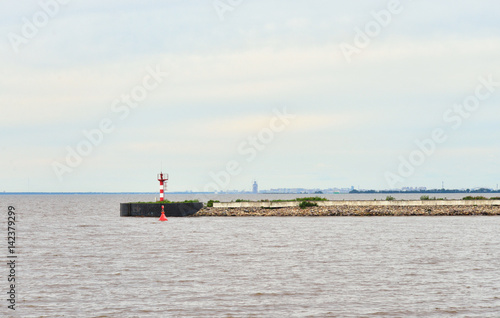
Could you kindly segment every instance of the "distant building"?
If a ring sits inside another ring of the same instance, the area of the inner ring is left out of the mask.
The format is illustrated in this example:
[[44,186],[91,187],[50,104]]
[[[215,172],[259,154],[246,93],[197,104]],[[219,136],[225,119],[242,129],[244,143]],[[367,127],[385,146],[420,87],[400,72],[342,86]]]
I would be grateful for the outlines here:
[[258,185],[256,181],[254,181],[252,188],[252,193],[257,194],[259,192],[258,189]]
[[424,191],[428,189],[425,187],[404,187],[400,189],[405,192],[413,192]]

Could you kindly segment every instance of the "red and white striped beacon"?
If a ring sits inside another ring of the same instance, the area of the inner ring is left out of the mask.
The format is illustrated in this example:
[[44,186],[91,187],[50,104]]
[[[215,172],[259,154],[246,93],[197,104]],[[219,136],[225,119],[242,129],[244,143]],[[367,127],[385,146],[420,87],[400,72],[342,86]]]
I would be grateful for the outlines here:
[[157,176],[158,180],[160,183],[160,200],[158,201],[164,201],[164,193],[166,190],[166,182],[168,179],[168,174],[165,174],[165,176],[162,172],[158,175]]

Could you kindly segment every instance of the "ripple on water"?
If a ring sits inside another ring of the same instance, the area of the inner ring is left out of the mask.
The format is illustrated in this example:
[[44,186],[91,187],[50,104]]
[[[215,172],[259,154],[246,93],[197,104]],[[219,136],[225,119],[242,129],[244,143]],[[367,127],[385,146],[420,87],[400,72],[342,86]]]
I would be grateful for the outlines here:
[[[30,209],[30,218],[24,217],[20,223],[19,288],[19,312],[24,317],[137,317],[141,316],[288,317],[360,317],[453,316],[494,317],[499,311],[500,269],[494,261],[500,259],[500,217],[490,217],[304,218],[173,218],[163,224],[151,219],[119,218],[119,202],[144,201],[144,197],[108,196],[39,196],[42,208]],[[18,201],[18,209],[27,211],[31,199],[25,202]],[[81,219],[81,211],[85,211],[85,220]]]

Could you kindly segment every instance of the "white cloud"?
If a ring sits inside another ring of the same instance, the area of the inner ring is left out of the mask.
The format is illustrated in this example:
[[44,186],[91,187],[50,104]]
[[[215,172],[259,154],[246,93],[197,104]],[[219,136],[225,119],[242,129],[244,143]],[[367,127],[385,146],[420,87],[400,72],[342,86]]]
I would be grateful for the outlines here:
[[[3,134],[0,149],[32,148],[46,142],[29,164],[40,170],[45,170],[48,158],[64,156],[65,147],[78,143],[82,128],[92,129],[104,116],[112,116],[117,128],[88,162],[97,170],[129,152],[139,161],[154,157],[170,156],[173,150],[179,167],[184,167],[182,155],[194,161],[201,152],[212,167],[232,156],[239,141],[267,126],[273,109],[285,106],[297,116],[286,132],[247,171],[269,171],[276,160],[283,162],[272,186],[287,186],[279,183],[289,170],[313,166],[317,175],[331,175],[331,168],[364,174],[381,170],[390,157],[405,153],[415,139],[426,135],[435,125],[440,125],[443,112],[473,92],[479,76],[493,75],[500,82],[500,41],[493,32],[498,28],[498,21],[493,18],[499,4],[490,0],[478,7],[477,3],[444,1],[439,4],[424,1],[414,2],[377,38],[348,65],[339,49],[339,43],[351,40],[354,28],[370,19],[370,12],[384,7],[371,1],[349,2],[252,1],[238,7],[231,18],[221,23],[210,2],[174,2],[138,4],[132,2],[74,2],[16,55],[4,35],[0,56],[4,62],[0,76],[0,123]],[[162,64],[172,75],[122,123],[110,109],[112,100],[125,94],[142,80],[147,65]],[[472,117],[452,145],[457,148],[457,156],[470,150],[479,156],[486,152],[472,147],[473,139],[461,138],[465,132],[472,136],[495,136],[499,113],[493,109],[499,98],[494,97]],[[39,7],[11,2],[0,6],[1,33],[20,31],[23,16],[29,17]],[[5,162],[3,173],[5,181],[15,179],[18,172],[10,172],[11,163]],[[303,183],[314,183],[315,174],[298,171]],[[296,154],[295,144],[309,145],[308,156]],[[321,147],[322,141],[340,146],[333,151]],[[483,140],[481,147],[496,147],[492,138]],[[443,173],[452,173],[444,161],[439,166]],[[119,164],[133,168],[134,163],[126,158]],[[375,175],[370,178],[373,187],[379,186]],[[336,176],[348,179],[349,175],[338,172]],[[34,140],[25,136],[30,133],[37,136]],[[92,190],[92,181],[84,186]],[[470,156],[467,164],[474,164]]]

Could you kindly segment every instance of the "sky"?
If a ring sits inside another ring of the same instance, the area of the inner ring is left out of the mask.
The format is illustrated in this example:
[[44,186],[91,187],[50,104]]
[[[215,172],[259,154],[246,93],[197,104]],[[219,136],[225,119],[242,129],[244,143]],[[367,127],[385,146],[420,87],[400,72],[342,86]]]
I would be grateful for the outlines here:
[[0,192],[70,192],[153,192],[158,190],[157,172],[169,173],[168,191],[192,191],[251,190],[253,179],[258,181],[260,189],[358,187],[362,189],[389,189],[407,187],[452,188],[496,187],[500,180],[498,165],[500,157],[500,1],[486,0],[478,2],[458,0],[429,1],[236,0],[97,1],[43,0],[0,2]]

